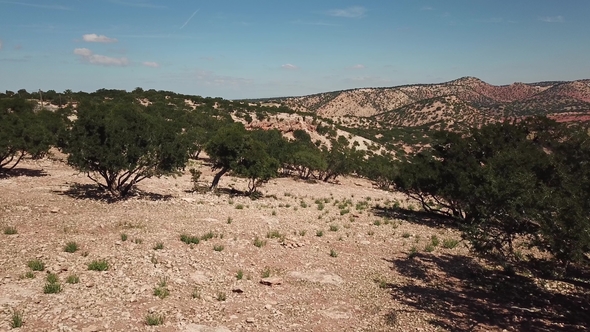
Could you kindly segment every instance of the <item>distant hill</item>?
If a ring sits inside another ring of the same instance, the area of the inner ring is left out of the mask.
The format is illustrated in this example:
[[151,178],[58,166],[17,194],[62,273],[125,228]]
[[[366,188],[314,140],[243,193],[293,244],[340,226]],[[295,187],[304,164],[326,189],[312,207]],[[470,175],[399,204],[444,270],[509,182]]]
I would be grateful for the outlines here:
[[347,116],[372,118],[383,125],[400,126],[429,126],[435,128],[443,128],[466,125],[471,125],[513,117],[536,115],[546,115],[560,119],[585,119],[590,117],[590,80],[541,82],[535,83],[517,83],[501,86],[492,85],[473,77],[464,77],[447,83],[407,85],[387,88],[363,88],[315,94],[308,96],[281,98],[277,99],[284,105],[298,111],[314,113],[324,118],[347,117]]

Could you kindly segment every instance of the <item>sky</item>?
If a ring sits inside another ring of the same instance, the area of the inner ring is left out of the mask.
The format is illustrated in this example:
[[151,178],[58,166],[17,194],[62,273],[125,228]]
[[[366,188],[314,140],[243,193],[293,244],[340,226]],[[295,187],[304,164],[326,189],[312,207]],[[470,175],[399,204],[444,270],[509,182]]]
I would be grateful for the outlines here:
[[137,87],[229,99],[292,96],[363,87],[384,87],[420,83],[440,83],[471,75],[494,85],[529,82],[584,79],[590,76],[590,0],[294,0],[194,0],[0,0],[0,91],[24,89],[31,91],[52,89],[60,92],[67,89],[91,92],[101,88],[133,90]]

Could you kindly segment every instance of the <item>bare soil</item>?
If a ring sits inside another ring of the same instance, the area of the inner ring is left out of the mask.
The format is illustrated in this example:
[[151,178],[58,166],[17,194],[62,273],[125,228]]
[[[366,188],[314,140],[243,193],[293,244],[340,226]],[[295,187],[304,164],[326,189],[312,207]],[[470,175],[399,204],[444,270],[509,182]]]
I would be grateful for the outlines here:
[[[582,331],[588,322],[588,293],[585,287],[557,281],[537,282],[528,278],[506,277],[471,257],[463,242],[453,249],[442,248],[444,239],[460,239],[458,231],[425,215],[395,208],[396,202],[403,208],[413,208],[402,195],[374,189],[369,181],[345,177],[339,184],[303,182],[288,178],[275,179],[262,187],[265,197],[257,200],[229,193],[231,186],[240,191],[247,187],[243,179],[223,177],[220,186],[228,190],[217,193],[193,193],[188,170],[183,176],[146,180],[139,185],[139,192],[128,200],[109,202],[89,180],[57,159],[45,159],[40,161],[24,161],[11,176],[0,178],[0,227],[16,227],[17,235],[0,234],[0,331],[9,331],[13,311],[23,311],[23,331],[439,331]],[[48,272],[57,273],[63,291],[56,294],[43,294]],[[189,246],[180,240],[181,233],[201,237],[211,231],[214,237]],[[40,259],[47,267],[30,278],[28,261]],[[108,271],[88,271],[88,263],[102,259],[109,263]],[[148,314],[164,316],[163,325],[146,326]],[[162,299],[154,295],[154,290],[162,280],[170,295]],[[64,245],[74,240],[80,247],[75,253],[64,252]],[[213,174],[203,165],[203,185],[211,180]],[[76,274],[81,281],[76,284],[66,283],[67,276]],[[439,245],[426,251],[433,235],[441,241]],[[270,285],[261,283],[264,272],[270,275]],[[256,237],[264,243],[260,248],[254,245]],[[324,208],[320,210],[316,200],[323,201]],[[413,247],[418,252],[408,258]],[[347,207],[337,206],[348,200]],[[161,242],[163,249],[154,249]]]

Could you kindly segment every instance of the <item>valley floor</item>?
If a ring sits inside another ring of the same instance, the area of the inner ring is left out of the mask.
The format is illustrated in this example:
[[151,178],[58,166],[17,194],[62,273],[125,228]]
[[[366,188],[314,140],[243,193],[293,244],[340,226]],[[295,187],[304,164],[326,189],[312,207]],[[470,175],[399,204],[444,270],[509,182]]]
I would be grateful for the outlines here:
[[[110,203],[86,193],[94,188],[88,179],[57,159],[23,162],[14,175],[0,179],[0,227],[15,226],[17,235],[0,234],[0,331],[9,330],[13,311],[23,311],[23,331],[467,331],[573,331],[584,328],[588,316],[570,317],[569,313],[554,314],[554,310],[568,308],[558,300],[572,304],[571,310],[588,307],[588,292],[564,283],[527,284],[535,294],[524,295],[510,289],[506,300],[498,299],[495,291],[465,279],[485,268],[472,257],[462,242],[451,249],[452,240],[460,240],[459,232],[449,227],[432,227],[422,218],[402,220],[400,215],[388,215],[396,204],[410,208],[404,196],[375,189],[367,180],[345,177],[340,184],[312,183],[285,178],[274,179],[261,188],[266,197],[256,200],[227,194],[193,193],[188,170],[183,176],[146,180],[139,185],[142,194],[127,200]],[[57,273],[62,291],[56,294],[43,294],[48,272]],[[246,183],[241,179],[223,177],[220,186],[246,189]],[[88,263],[102,259],[108,261],[109,269],[103,272],[88,271]],[[45,271],[32,272],[26,265],[35,258],[45,263]],[[203,238],[199,244],[187,245],[180,240],[181,233]],[[146,326],[147,315],[165,317],[162,326]],[[64,246],[73,240],[81,247],[74,253],[64,252]],[[168,290],[169,295],[162,299],[153,294],[158,285]],[[71,275],[79,276],[79,283],[70,284],[65,281]],[[210,181],[213,175],[203,166],[204,181]]]

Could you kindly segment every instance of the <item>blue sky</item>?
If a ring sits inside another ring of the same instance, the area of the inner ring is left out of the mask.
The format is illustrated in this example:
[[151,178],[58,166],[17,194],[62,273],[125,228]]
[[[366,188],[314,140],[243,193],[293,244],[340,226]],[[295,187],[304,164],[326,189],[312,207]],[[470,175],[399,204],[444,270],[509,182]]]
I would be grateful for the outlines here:
[[155,0],[0,0],[0,91],[26,89],[93,91],[100,88],[132,90],[137,87],[224,98],[251,98],[300,95],[359,87],[394,86],[403,84],[444,82],[464,76],[475,76],[493,84],[590,78],[590,0],[384,0],[364,1],[332,0],[217,0],[213,1]]

